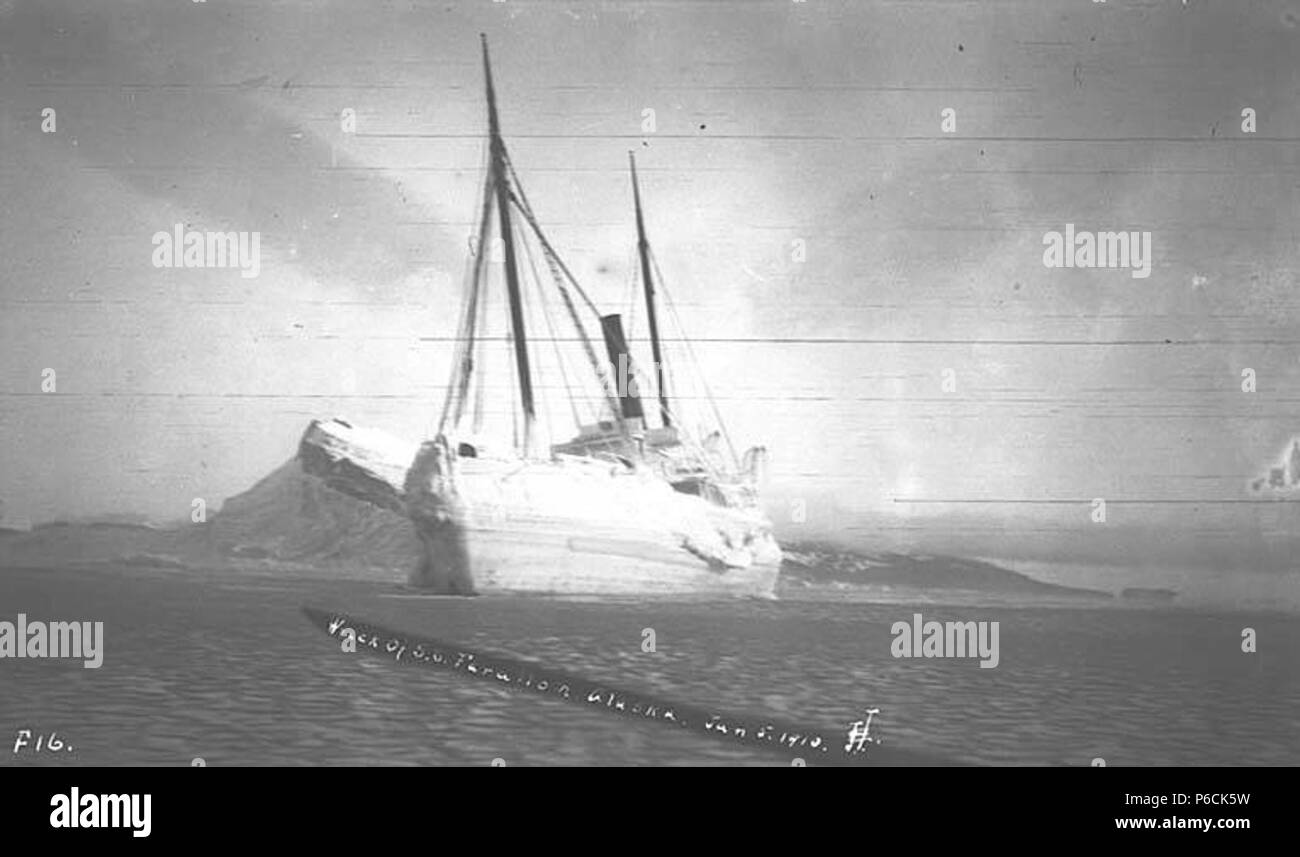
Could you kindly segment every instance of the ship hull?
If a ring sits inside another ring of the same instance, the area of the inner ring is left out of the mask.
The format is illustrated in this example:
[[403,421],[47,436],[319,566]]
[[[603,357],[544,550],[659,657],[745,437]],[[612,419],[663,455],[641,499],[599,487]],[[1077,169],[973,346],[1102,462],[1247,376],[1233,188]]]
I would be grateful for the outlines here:
[[[470,595],[525,593],[548,595],[635,596],[711,596],[773,598],[780,564],[755,564],[745,568],[716,569],[664,538],[655,540],[627,532],[593,537],[575,522],[539,521],[537,526],[485,526],[459,525],[455,539],[462,545],[464,564],[456,568],[445,568],[446,552],[439,550],[411,576],[410,583],[435,592]],[[434,540],[440,546],[444,538]]]
[[696,496],[681,494],[652,474],[611,461],[564,455],[552,461],[462,456],[445,439],[423,445],[400,485],[394,484],[399,464],[387,459],[409,447],[397,443],[380,445],[345,423],[313,423],[303,438],[299,455],[305,469],[325,479],[332,488],[390,507],[398,503],[414,524],[424,552],[412,560],[409,583],[432,592],[467,595],[518,593],[549,595],[630,596],[773,597],[782,557],[767,520],[756,509],[719,507]]

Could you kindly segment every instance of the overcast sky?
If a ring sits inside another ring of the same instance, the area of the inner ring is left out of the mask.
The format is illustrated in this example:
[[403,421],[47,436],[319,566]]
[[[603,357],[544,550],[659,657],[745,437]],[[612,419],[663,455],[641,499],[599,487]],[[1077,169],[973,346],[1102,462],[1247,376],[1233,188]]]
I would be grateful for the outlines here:
[[[178,519],[198,496],[219,503],[289,458],[309,418],[338,415],[418,440],[440,407],[466,249],[479,184],[484,116],[478,33],[489,34],[506,140],[531,200],[564,257],[598,301],[625,301],[635,259],[625,152],[637,149],[651,241],[738,445],[767,444],[773,455],[772,511],[786,538],[834,532],[861,542],[1012,556],[1290,570],[1297,509],[1248,490],[1300,430],[1296,287],[1300,158],[1300,4],[1292,2],[1116,1],[567,3],[563,2],[0,2],[0,493],[9,512],[39,519],[115,511]],[[153,268],[151,235],[181,222],[195,229],[261,232],[261,273]],[[1150,230],[1153,274],[1044,267],[1042,235],[1072,222],[1080,230]],[[1108,498],[1106,525],[1090,520],[1095,497]],[[41,393],[42,369],[57,370],[57,393]],[[357,111],[357,134],[339,128],[342,109]],[[1255,369],[1258,392],[1242,393],[1242,369]],[[45,107],[56,110],[57,132],[41,133]],[[956,111],[955,133],[940,131],[945,107]],[[807,523],[791,521],[791,502],[803,499]],[[1242,109],[1255,111],[1256,133],[1242,131]]]

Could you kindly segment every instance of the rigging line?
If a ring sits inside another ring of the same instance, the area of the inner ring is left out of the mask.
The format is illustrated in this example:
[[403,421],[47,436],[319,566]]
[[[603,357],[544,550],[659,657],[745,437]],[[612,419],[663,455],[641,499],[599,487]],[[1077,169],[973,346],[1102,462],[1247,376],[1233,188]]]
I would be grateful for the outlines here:
[[628,286],[628,295],[626,304],[628,308],[628,320],[626,338],[630,343],[634,338],[634,329],[637,307],[640,302],[636,300],[637,294],[637,283],[638,277],[636,259],[638,250],[634,246],[629,248],[627,259],[627,267],[629,271]]
[[[702,444],[686,428],[688,424],[682,413],[673,407],[664,409],[677,428],[677,436],[679,444],[695,455],[695,463],[703,467],[711,477],[720,482],[727,481],[727,471],[716,466],[714,460]],[[642,391],[653,391],[653,382],[636,361],[629,361],[629,370],[637,380],[638,385]],[[656,453],[670,462],[672,457],[661,451]]]
[[[519,412],[512,396],[510,406],[512,422],[512,446],[518,451],[520,438],[519,431]],[[517,371],[513,361],[507,360],[510,373],[510,388],[517,388]],[[512,334],[508,331],[506,335],[507,342],[513,345]],[[528,457],[528,450],[523,450],[523,459]]]
[[480,188],[474,207],[483,206],[483,213],[479,226],[479,242],[478,251],[466,260],[462,283],[469,286],[461,308],[462,314],[459,327],[460,338],[469,342],[468,348],[462,340],[453,351],[452,374],[438,423],[437,435],[443,433],[454,400],[456,404],[455,426],[459,425],[463,410],[463,401],[473,363],[473,339],[481,279],[483,246],[490,221],[491,208],[490,173],[486,170],[487,154],[486,147],[481,154],[487,178]]
[[[687,424],[681,412],[671,407],[667,409],[668,416],[673,420],[678,430],[678,439],[680,444],[691,452],[695,454],[697,462],[704,467],[708,474],[721,481],[726,474],[722,470],[717,468],[702,443],[698,442],[686,429]],[[652,390],[652,383],[649,377],[633,363],[632,370],[638,378],[638,382],[644,390]]]
[[489,251],[488,244],[491,234],[491,216],[495,207],[492,194],[486,191],[482,219],[479,230],[477,250],[474,261],[473,285],[466,322],[466,341],[461,357],[462,361],[456,392],[456,407],[453,427],[458,429],[462,419],[475,364],[476,334],[480,318],[480,302],[485,286],[484,264]]
[[559,369],[569,402],[575,425],[580,427],[582,423],[577,407],[573,390],[566,371],[564,355],[561,349],[554,323],[542,290],[541,281],[535,266],[535,262],[529,241],[521,240],[525,258],[532,276],[542,314],[552,338]]
[[456,391],[459,386],[464,366],[464,344],[468,331],[473,294],[477,287],[470,272],[470,260],[467,259],[463,282],[464,296],[461,303],[457,331],[457,339],[452,350],[451,373],[438,422],[437,433],[442,434],[454,405]]
[[[465,352],[465,341],[471,334],[473,319],[473,305],[478,286],[478,264],[477,255],[471,242],[471,252],[465,257],[464,272],[461,276],[461,290],[460,317],[457,331],[459,336],[451,355],[451,377],[447,384],[447,392],[438,421],[438,433],[442,434],[454,405],[456,412],[455,421],[459,421],[459,404],[455,401],[458,390],[463,389],[465,363],[472,358],[472,352]],[[474,211],[480,211],[488,191],[486,183],[479,188],[474,204]],[[469,239],[473,243],[473,234]],[[480,224],[480,239],[482,228]]]
[[583,326],[576,307],[550,255],[545,255],[550,268],[554,282],[561,295],[573,323],[579,334],[585,354],[601,388],[606,404],[615,420],[622,429],[625,425],[621,407],[618,400],[616,382],[609,375],[596,354],[590,338]]
[[[605,395],[607,404],[621,429],[624,425],[624,420],[618,400],[616,388],[596,354],[593,346],[557,266],[562,267],[562,262],[551,252],[547,252],[547,246],[544,238],[539,231],[538,237],[543,249],[543,254],[550,270],[556,287],[560,293],[581,341],[587,358],[596,377]],[[521,202],[512,196],[518,209]],[[527,214],[520,208],[521,213]]]
[[739,470],[740,464],[735,448],[710,387],[704,375],[690,339],[687,336],[674,302],[666,287],[665,281],[652,248],[648,248],[659,286],[679,331],[681,340],[685,343],[689,358],[695,369],[713,413],[731,456],[733,467]]
[[510,197],[515,200],[517,206],[536,235],[546,254],[553,259],[573,287],[579,294],[595,316],[600,319],[601,312],[577,281],[543,233],[527,199],[526,195],[507,153],[505,158],[511,179],[509,190]]
[[448,417],[452,410],[456,391],[458,384],[463,360],[462,356],[463,342],[466,332],[466,319],[468,315],[468,307],[471,300],[470,294],[466,294],[460,309],[460,319],[457,326],[458,333],[457,340],[453,348],[451,364],[451,377],[447,385],[443,404],[438,420],[436,434],[442,434],[446,426]]
[[681,398],[681,388],[677,383],[677,378],[673,370],[674,360],[667,353],[669,349],[664,347],[663,365],[658,368],[664,379],[659,383],[664,384],[667,389],[674,391],[674,400]]
[[[473,430],[476,435],[482,431],[484,416],[484,408],[485,392],[487,385],[486,373],[487,359],[487,344],[488,338],[484,336],[479,338],[478,353],[476,360],[478,382],[475,395],[473,425]],[[487,320],[487,311],[490,294],[490,283],[488,278],[484,277],[481,282],[481,297],[477,325],[479,330],[486,330]]]
[[[462,418],[467,389],[473,369],[473,342],[474,320],[477,316],[477,303],[481,283],[475,278],[469,291],[462,329],[466,339],[457,345],[457,349],[453,356],[454,364],[453,371],[457,374],[456,383],[448,387],[449,404],[454,404],[451,420],[453,430],[458,429]],[[444,408],[444,415],[439,424],[439,434],[443,433],[447,416]]]
[[[475,322],[476,329],[484,334],[478,337],[477,352],[474,356],[477,382],[474,392],[472,430],[475,435],[480,434],[483,429],[485,392],[487,388],[488,344],[488,313],[491,291],[491,281],[486,270],[481,274],[479,281],[479,297],[478,316]],[[488,243],[491,238],[491,224],[492,218],[488,215],[488,228],[485,232],[483,240]],[[488,190],[487,196],[495,206],[495,195]],[[484,245],[480,243],[480,253],[484,253]],[[484,258],[482,264],[486,266],[488,260]],[[469,386],[467,382],[466,390],[468,394]]]

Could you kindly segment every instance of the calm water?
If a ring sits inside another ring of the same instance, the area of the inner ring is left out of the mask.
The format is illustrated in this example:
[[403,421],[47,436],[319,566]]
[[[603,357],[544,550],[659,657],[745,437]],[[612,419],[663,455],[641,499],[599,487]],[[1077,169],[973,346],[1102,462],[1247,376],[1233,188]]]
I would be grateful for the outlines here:
[[[468,679],[345,654],[299,613],[304,604],[340,611],[390,627],[537,660],[542,664],[673,700],[818,726],[839,735],[868,706],[879,706],[888,744],[975,763],[1088,765],[1097,756],[1111,765],[1300,765],[1300,623],[1284,615],[1194,613],[1106,608],[919,607],[926,619],[999,620],[1001,664],[981,670],[975,660],[893,659],[891,623],[912,618],[910,606],[782,601],[670,604],[411,597],[404,589],[365,583],[120,569],[77,571],[0,569],[0,619],[97,620],[105,622],[104,667],[86,671],[78,661],[0,660],[0,764],[187,765],[200,756],[210,765],[486,765],[499,756],[509,765],[787,765],[790,756],[754,749]],[[13,738],[19,728],[58,733],[74,752],[12,755]],[[1241,653],[1241,630],[1257,630],[1260,654]],[[657,652],[641,651],[644,628],[655,630]]]

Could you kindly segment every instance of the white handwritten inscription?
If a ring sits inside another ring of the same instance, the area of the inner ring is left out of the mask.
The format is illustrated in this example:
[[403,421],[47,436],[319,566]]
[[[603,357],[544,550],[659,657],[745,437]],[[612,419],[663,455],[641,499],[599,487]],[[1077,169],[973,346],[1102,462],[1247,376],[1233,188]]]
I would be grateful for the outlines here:
[[[369,652],[386,656],[399,663],[410,663],[451,670],[513,687],[607,710],[616,714],[657,721],[743,743],[761,743],[789,749],[808,749],[824,755],[835,745],[813,730],[802,730],[765,721],[717,713],[704,708],[666,703],[641,694],[625,691],[509,658],[464,650],[456,645],[429,639],[415,638],[356,622],[343,615],[321,615],[316,619],[331,637],[338,639],[346,636],[351,644],[344,651],[355,653]],[[842,755],[851,756],[865,752],[865,745]]]
[[71,752],[75,749],[59,737],[57,731],[52,731],[47,735],[43,733],[34,733],[29,729],[19,729],[14,742],[12,753],[16,755],[21,754]]

